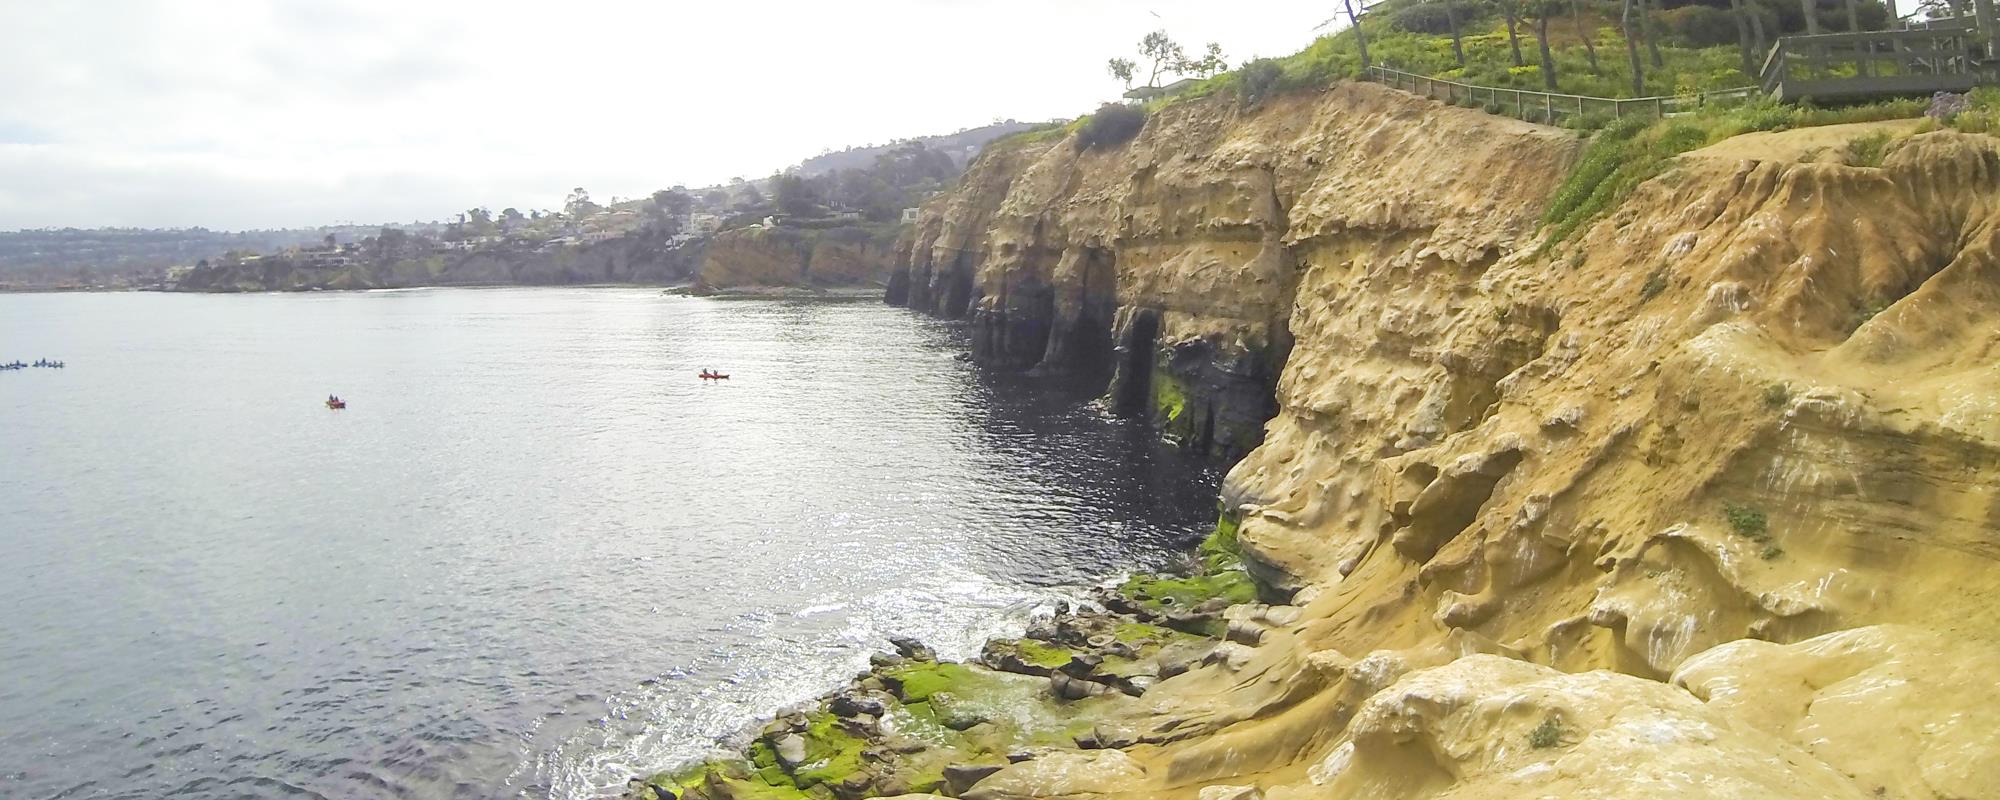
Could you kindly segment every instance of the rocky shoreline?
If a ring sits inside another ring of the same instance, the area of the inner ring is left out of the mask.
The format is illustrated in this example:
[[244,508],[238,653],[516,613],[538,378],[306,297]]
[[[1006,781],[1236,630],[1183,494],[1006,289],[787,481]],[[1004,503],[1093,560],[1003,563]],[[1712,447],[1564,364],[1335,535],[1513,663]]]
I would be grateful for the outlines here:
[[1035,795],[1040,773],[1054,771],[1071,781],[1087,773],[1115,783],[1130,766],[1117,749],[1156,740],[1167,731],[1149,731],[1142,701],[1153,684],[1202,664],[1242,658],[1242,646],[1259,642],[1265,624],[1297,616],[1295,608],[1257,604],[1257,587],[1242,568],[1235,544],[1236,521],[1226,513],[1196,553],[1174,572],[1135,576],[1114,587],[1098,587],[1081,603],[1058,602],[1052,615],[1035,621],[1020,638],[990,639],[978,657],[964,662],[942,661],[921,641],[893,639],[894,653],[876,653],[867,669],[836,690],[776,715],[741,751],[628,782],[625,800],[859,800],[872,797],[937,796],[994,800]]

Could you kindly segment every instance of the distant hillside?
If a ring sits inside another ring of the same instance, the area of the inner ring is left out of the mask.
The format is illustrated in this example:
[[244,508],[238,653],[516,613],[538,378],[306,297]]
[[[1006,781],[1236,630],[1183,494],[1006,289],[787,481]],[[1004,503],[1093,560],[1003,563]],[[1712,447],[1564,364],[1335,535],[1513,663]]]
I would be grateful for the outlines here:
[[269,252],[299,245],[321,242],[328,234],[348,242],[377,232],[381,226],[331,226],[314,228],[233,232],[204,229],[71,228],[0,231],[0,274],[20,278],[72,276],[79,270],[114,272],[145,272],[217,258],[230,251]]
[[824,175],[839,170],[866,169],[874,165],[876,158],[907,142],[913,141],[921,143],[927,148],[943,152],[950,156],[958,168],[963,169],[985,144],[1001,137],[1035,127],[1035,123],[1025,123],[1010,119],[1002,122],[945,135],[916,137],[883,145],[850,148],[813,157],[802,162],[796,171],[804,177]]

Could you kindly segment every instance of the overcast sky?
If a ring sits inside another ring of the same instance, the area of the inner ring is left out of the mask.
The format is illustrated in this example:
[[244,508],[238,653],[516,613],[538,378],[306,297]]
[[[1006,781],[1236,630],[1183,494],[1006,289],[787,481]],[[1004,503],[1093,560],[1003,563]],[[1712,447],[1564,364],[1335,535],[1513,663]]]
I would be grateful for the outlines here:
[[230,229],[443,218],[471,206],[554,208],[574,185],[600,198],[639,196],[680,182],[692,186],[763,176],[824,150],[952,131],[1005,118],[1032,120],[1077,116],[1123,90],[1103,69],[1108,57],[1130,54],[1144,32],[1163,27],[1192,50],[1213,39],[1232,60],[1292,53],[1309,43],[1333,4],[1274,0],[887,0],[859,2],[787,0],[452,2],[433,0],[0,0],[0,230],[56,226],[203,226]]

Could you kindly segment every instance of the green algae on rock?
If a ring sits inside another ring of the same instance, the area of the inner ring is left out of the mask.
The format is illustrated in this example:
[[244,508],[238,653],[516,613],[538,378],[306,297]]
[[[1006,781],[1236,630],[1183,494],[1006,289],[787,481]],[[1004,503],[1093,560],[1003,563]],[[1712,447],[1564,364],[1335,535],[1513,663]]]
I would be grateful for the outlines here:
[[1146,606],[1170,607],[1157,598],[1184,598],[1214,605],[1226,599],[1255,597],[1240,570],[1189,577],[1143,576],[1135,579],[1151,593],[1129,596],[1123,588],[1097,590],[1099,603],[1129,610],[1079,611],[1060,603],[1052,618],[1032,626],[1024,637],[990,640],[977,660],[961,663],[937,660],[928,648],[909,640],[896,641],[897,655],[878,654],[850,685],[773,720],[738,754],[633,781],[625,796],[631,800],[673,797],[696,800],[848,800],[933,792],[956,796],[1006,766],[1061,752],[1115,746],[1129,741],[1121,734],[1108,733],[1107,722],[1129,716],[1134,701],[1156,681],[1183,671],[1209,654],[1226,627],[1215,613],[1204,615],[1208,637],[1154,623],[1165,616]]

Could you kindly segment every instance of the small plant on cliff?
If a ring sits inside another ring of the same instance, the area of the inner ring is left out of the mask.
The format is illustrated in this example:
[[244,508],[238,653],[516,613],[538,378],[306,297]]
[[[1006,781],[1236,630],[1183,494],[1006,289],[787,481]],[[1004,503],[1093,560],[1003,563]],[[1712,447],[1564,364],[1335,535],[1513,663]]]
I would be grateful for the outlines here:
[[1766,407],[1775,409],[1784,407],[1788,404],[1791,396],[1789,386],[1783,383],[1772,383],[1766,387],[1763,393],[1763,400]]
[[1850,334],[1857,330],[1882,312],[1886,310],[1887,304],[1880,301],[1875,301],[1864,307],[1856,310],[1852,315],[1849,321],[1848,330]]
[[1095,149],[1116,147],[1127,142],[1136,136],[1146,123],[1147,115],[1143,108],[1119,104],[1106,104],[1083,121],[1076,132],[1075,145],[1077,151],[1083,152]]
[[1649,274],[1641,288],[1641,301],[1649,301],[1663,292],[1667,286],[1667,280],[1664,270],[1656,270]]
[[1750,540],[1761,543],[1769,543],[1770,537],[1767,518],[1764,512],[1757,508],[1733,504],[1725,507],[1724,514],[1733,532]]
[[1530,745],[1536,749],[1545,749],[1554,747],[1560,744],[1563,731],[1561,724],[1555,717],[1549,717],[1532,730],[1529,736]]
[[1847,143],[1844,161],[1850,166],[1878,168],[1882,165],[1888,145],[1893,137],[1885,131],[1851,140]]

